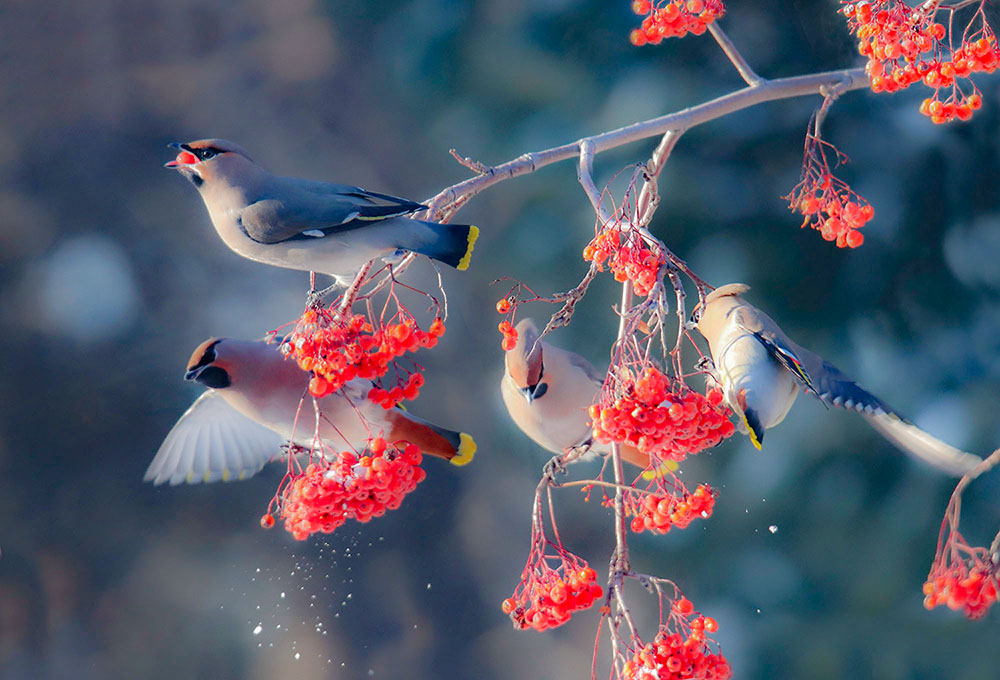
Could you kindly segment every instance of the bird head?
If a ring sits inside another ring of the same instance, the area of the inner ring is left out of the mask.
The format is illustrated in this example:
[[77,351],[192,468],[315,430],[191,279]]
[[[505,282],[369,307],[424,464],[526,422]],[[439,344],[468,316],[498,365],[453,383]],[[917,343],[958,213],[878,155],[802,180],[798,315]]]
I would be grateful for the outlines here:
[[738,304],[739,297],[751,289],[748,285],[740,283],[732,283],[718,287],[706,296],[704,306],[700,303],[696,305],[691,315],[691,321],[705,337],[711,341],[718,331],[725,318],[724,314],[720,315],[716,310],[721,311],[726,310],[733,305],[717,305],[713,303],[723,300],[727,300],[734,304]]
[[222,344],[225,339],[211,338],[201,343],[194,351],[188,363],[185,375],[185,380],[192,380],[214,389],[226,388],[232,386],[232,363],[227,356],[226,348]]
[[180,150],[175,159],[165,164],[165,167],[175,169],[188,179],[200,189],[207,184],[239,172],[241,168],[255,165],[247,151],[237,144],[223,139],[204,139],[185,143],[172,142],[169,146]]
[[539,335],[537,328],[531,319],[525,318],[514,327],[517,332],[517,341],[514,347],[505,353],[505,364],[508,375],[529,403],[545,394],[549,387],[544,381],[543,345],[538,341]]

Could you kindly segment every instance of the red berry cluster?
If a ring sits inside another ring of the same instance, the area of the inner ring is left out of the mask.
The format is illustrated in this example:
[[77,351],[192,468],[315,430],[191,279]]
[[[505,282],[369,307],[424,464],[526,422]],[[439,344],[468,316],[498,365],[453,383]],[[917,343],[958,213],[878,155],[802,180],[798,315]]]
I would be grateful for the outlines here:
[[423,375],[418,372],[413,372],[409,377],[404,385],[397,385],[387,390],[380,387],[375,387],[370,390],[368,396],[373,401],[380,404],[383,408],[388,409],[394,408],[401,400],[414,400],[418,396],[419,392],[425,381]]
[[[400,506],[402,501],[427,475],[420,465],[423,456],[417,446],[403,443],[389,444],[382,438],[371,439],[362,455],[347,451],[339,453],[333,461],[321,460],[308,466],[304,473],[294,476],[281,493],[280,512],[286,530],[299,541],[316,532],[331,533],[348,519],[366,522]],[[269,527],[275,521],[269,513],[262,518],[262,526]]]
[[[673,604],[671,620],[661,626],[653,642],[638,647],[633,658],[624,663],[622,677],[629,680],[727,680],[733,676],[729,664],[721,653],[711,651],[707,635],[718,631],[718,623],[712,618],[699,615],[688,622],[687,618],[693,613],[693,606],[687,598],[682,597]],[[684,632],[671,632],[671,623],[675,623]]]
[[666,534],[673,527],[684,529],[696,518],[708,519],[713,512],[715,501],[715,492],[708,484],[700,484],[692,494],[684,490],[680,495],[668,494],[645,494],[640,497],[631,493],[626,496],[626,512],[633,515],[630,525],[632,530],[637,533],[647,529],[656,533]]
[[[440,317],[434,320],[427,331],[421,330],[412,316],[401,312],[397,317],[399,322],[375,325],[359,313],[344,319],[327,309],[308,309],[280,348],[283,353],[294,358],[302,369],[314,373],[309,385],[310,394],[318,398],[334,392],[355,378],[375,379],[384,375],[393,361],[407,352],[414,352],[421,347],[433,347],[446,329]],[[410,381],[396,393],[385,397],[384,402],[407,393],[416,396],[420,386],[411,376]]]
[[830,144],[808,133],[806,140],[806,147],[801,180],[785,198],[789,203],[789,209],[804,216],[801,228],[809,226],[819,231],[823,239],[836,242],[837,247],[856,248],[864,242],[864,235],[859,231],[874,215],[873,207],[841,180],[833,176],[827,157],[828,152],[835,153],[839,162],[846,159]]
[[665,262],[665,257],[657,246],[651,246],[635,232],[630,230],[625,233],[617,226],[602,230],[584,249],[583,258],[596,264],[599,271],[603,271],[605,259],[617,282],[632,281],[634,291],[640,295],[647,295],[656,283],[659,269]]
[[696,35],[702,35],[709,25],[724,14],[726,8],[721,0],[679,0],[651,2],[650,0],[634,0],[632,7],[635,14],[645,17],[642,22],[641,27],[633,30],[630,35],[630,41],[633,45],[658,44],[665,38],[676,37],[683,37],[689,32]]
[[509,320],[503,320],[498,326],[498,330],[504,335],[501,346],[504,351],[511,351],[516,345],[518,337],[518,333],[513,327]]
[[947,548],[939,552],[923,587],[924,605],[928,610],[940,605],[945,605],[954,610],[964,609],[965,615],[971,619],[981,618],[1000,595],[1000,568],[993,561],[985,548],[971,548],[958,533],[952,533]]
[[603,593],[602,587],[596,583],[597,571],[577,560],[568,561],[564,558],[563,562],[558,569],[552,569],[542,558],[535,569],[530,569],[530,577],[520,583],[511,597],[504,600],[501,605],[502,611],[510,616],[516,628],[523,630],[530,627],[539,632],[565,624],[574,612],[589,608]]
[[681,383],[672,388],[670,380],[654,366],[648,366],[638,379],[630,382],[626,379],[620,386],[620,396],[612,402],[608,400],[590,407],[594,437],[600,441],[625,443],[652,457],[680,462],[687,456],[716,445],[734,432],[735,428],[728,418],[728,409],[720,408],[722,393],[716,389],[709,390],[707,397],[691,390]]
[[[913,6],[899,0],[842,0],[845,5],[841,11],[847,18],[849,28],[859,39],[858,51],[869,59],[866,69],[874,92],[894,92],[919,82],[934,90],[934,96],[924,100],[919,110],[935,123],[944,123],[955,119],[968,120],[982,104],[982,99],[971,80],[972,93],[965,96],[958,87],[958,79],[968,79],[975,72],[993,72],[1000,63],[1000,52],[995,35],[986,21],[982,3],[962,33],[960,45],[954,49],[945,24],[935,21],[938,10],[951,13],[946,22],[951,27],[955,10],[940,7],[938,2],[927,2]],[[943,102],[940,94],[943,88],[951,88]],[[958,38],[958,31],[952,31],[952,38]]]

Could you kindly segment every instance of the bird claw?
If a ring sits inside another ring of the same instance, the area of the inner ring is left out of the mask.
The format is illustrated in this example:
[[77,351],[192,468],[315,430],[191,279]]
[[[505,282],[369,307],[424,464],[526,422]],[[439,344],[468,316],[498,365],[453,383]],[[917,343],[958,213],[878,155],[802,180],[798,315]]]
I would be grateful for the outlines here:
[[555,479],[556,475],[567,474],[566,461],[564,460],[565,454],[560,454],[552,457],[543,467],[543,476],[553,480]]
[[696,370],[710,373],[714,375],[715,373],[715,368],[714,363],[711,357],[707,355],[700,358],[695,364],[695,368]]

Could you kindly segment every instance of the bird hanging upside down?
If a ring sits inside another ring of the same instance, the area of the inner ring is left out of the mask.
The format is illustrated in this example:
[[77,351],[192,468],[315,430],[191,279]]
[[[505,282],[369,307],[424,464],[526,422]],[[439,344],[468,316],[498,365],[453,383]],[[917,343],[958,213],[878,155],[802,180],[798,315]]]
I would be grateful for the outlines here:
[[699,331],[708,341],[714,366],[712,375],[722,387],[725,400],[740,419],[741,430],[748,434],[755,447],[761,449],[765,430],[782,423],[801,388],[825,403],[857,412],[875,429],[898,448],[952,475],[961,476],[981,462],[979,457],[956,449],[921,430],[897,413],[882,400],[863,389],[826,360],[793,342],[768,315],[746,302],[741,296],[750,290],[745,284],[734,283],[717,288],[706,297],[704,308],[696,307],[693,315]]

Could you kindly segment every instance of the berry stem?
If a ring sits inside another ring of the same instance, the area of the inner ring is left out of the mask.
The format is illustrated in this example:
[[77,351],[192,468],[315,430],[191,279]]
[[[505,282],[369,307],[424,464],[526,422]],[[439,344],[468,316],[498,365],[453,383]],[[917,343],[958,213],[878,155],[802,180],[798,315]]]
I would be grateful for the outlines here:
[[[630,566],[627,542],[627,529],[624,502],[624,476],[620,445],[614,442],[611,447],[612,461],[615,485],[614,514],[616,547],[611,562],[609,581],[609,591],[613,591],[620,613],[624,613],[629,620],[627,608],[621,595],[621,589],[624,577],[630,570]],[[623,311],[631,308],[632,296],[632,288],[631,281],[627,280],[622,283],[621,307]],[[621,314],[619,322],[616,345],[620,345],[625,339],[628,326],[627,315]]]

